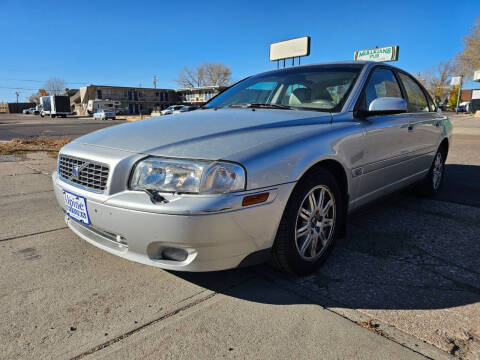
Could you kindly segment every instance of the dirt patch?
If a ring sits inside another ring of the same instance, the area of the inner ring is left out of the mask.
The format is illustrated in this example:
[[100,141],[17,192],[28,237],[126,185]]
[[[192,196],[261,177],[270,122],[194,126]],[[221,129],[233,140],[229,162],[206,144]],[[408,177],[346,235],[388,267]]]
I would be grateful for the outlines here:
[[71,138],[60,138],[60,139],[45,137],[37,137],[39,138],[27,139],[18,139],[16,138],[9,141],[0,143],[0,155],[11,155],[24,156],[27,152],[31,152],[44,151],[48,153],[52,153],[52,157],[55,157],[59,150],[63,146],[72,140]]

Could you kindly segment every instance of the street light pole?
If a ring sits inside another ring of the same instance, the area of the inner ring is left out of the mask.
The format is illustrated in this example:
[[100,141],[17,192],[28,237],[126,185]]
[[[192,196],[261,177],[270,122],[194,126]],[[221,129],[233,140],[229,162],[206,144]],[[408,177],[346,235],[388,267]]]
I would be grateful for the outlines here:
[[14,93],[16,94],[16,102],[18,103],[19,92],[18,94],[18,92]]
[[460,81],[459,88],[457,96],[456,111],[457,115],[458,113],[458,109],[460,98],[462,85],[463,79],[463,75],[460,76]]

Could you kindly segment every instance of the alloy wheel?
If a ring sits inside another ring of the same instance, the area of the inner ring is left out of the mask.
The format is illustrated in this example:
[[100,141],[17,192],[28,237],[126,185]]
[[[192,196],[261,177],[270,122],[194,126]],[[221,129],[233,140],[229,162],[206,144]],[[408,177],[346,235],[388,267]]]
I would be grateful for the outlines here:
[[441,152],[438,152],[436,156],[434,161],[433,172],[432,181],[433,179],[433,187],[436,191],[439,187],[442,179],[443,173],[443,166],[444,166]]
[[298,211],[297,215],[295,233],[295,242],[298,252],[302,258],[309,261],[313,261],[320,257],[327,248],[333,237],[336,215],[336,206],[335,199],[332,192],[327,186],[320,185],[311,189],[304,198]]

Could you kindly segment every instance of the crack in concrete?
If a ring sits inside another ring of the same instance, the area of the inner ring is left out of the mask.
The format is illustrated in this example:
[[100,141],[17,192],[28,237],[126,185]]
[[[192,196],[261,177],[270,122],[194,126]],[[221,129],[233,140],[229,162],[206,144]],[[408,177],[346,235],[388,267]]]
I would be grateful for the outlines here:
[[[213,292],[208,295],[183,306],[173,310],[163,315],[127,332],[101,344],[74,357],[70,360],[78,360],[110,346],[130,336],[135,334],[148,327],[156,324],[162,321],[174,316],[206,301],[214,297],[220,293],[218,292]],[[230,289],[243,284],[256,278],[256,274],[255,276],[249,277],[233,285],[229,286],[221,290],[224,291]],[[198,293],[192,296],[197,296],[205,291],[205,289],[198,292]],[[185,300],[182,300],[176,304],[179,304]]]
[[53,190],[47,190],[35,192],[27,193],[20,193],[14,194],[0,195],[0,198],[17,197],[17,196],[32,195],[45,193],[52,192],[55,190],[51,189]]
[[93,348],[82,353],[70,359],[73,360],[77,360],[82,359],[87,356],[114,344],[140,331],[145,328],[155,324],[171,317],[179,313],[189,309],[210,299],[219,294],[217,293],[213,293],[209,295],[184,306],[176,309],[158,318],[144,324],[127,332],[108,341],[98,345]]
[[[296,282],[295,279],[288,275],[280,277],[276,274],[272,274],[271,270],[261,271],[253,270],[259,277],[272,282],[283,289],[299,297],[306,299],[311,303],[317,305],[326,310],[353,323],[363,327],[360,321],[348,316],[348,312],[347,314],[335,310],[335,309],[323,306],[320,299],[333,301],[342,306],[342,302],[314,290],[304,284],[304,282]],[[435,359],[420,351],[398,340],[394,335],[388,334],[381,329],[390,326],[390,327],[412,340],[411,343],[416,343],[419,339],[397,328],[374,319],[370,315],[357,311],[359,310],[352,309],[353,312],[367,316],[371,321],[375,320],[375,327],[368,330],[418,354],[421,355],[430,360]],[[443,353],[443,350],[432,344],[428,344],[439,351]],[[346,308],[348,307],[345,303],[343,306]]]
[[67,226],[60,228],[33,233],[22,235],[12,237],[3,239],[0,239],[0,242],[2,242],[19,239],[22,238],[36,235],[40,235],[43,234],[57,231],[65,229],[69,229],[68,228]]

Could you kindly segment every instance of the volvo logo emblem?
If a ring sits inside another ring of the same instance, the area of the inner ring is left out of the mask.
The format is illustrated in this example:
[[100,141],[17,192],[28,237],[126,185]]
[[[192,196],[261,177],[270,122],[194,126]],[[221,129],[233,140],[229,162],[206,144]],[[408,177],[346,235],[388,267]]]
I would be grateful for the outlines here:
[[78,180],[81,171],[91,163],[86,162],[81,165],[74,165],[73,167],[71,177],[70,175],[69,180],[74,180],[72,179]]

